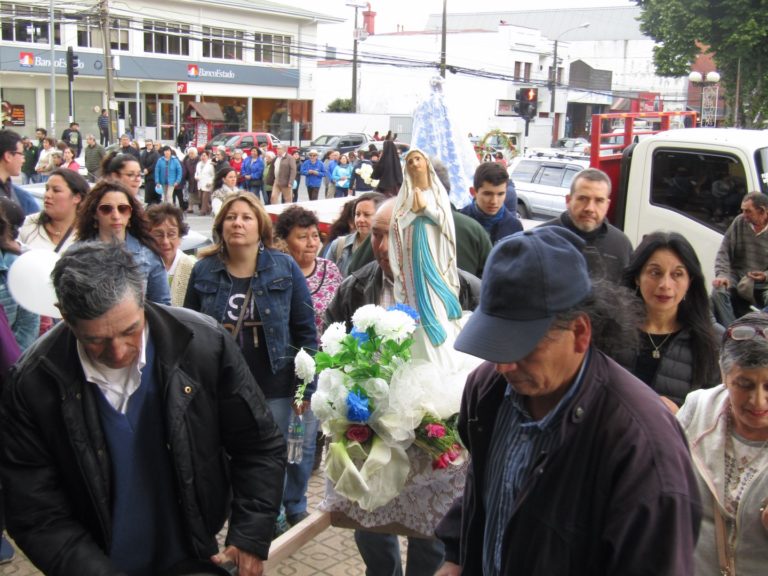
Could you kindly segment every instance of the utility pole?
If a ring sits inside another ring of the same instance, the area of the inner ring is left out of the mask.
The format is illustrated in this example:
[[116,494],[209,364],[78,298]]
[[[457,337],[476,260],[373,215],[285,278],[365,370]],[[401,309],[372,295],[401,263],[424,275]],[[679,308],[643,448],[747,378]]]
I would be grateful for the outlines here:
[[51,54],[51,72],[50,76],[51,81],[50,110],[50,129],[49,136],[55,138],[56,120],[55,122],[56,110],[56,75],[55,64],[56,60],[55,47],[55,33],[54,0],[50,0],[49,34]]
[[98,11],[104,51],[105,69],[107,93],[107,108],[109,112],[110,124],[110,143],[116,139],[117,127],[117,111],[112,107],[115,101],[113,81],[113,62],[111,52],[111,42],[109,26],[109,0],[99,0]]
[[447,0],[443,0],[442,24],[441,41],[441,53],[440,74],[443,79],[446,75],[446,55],[447,33]]

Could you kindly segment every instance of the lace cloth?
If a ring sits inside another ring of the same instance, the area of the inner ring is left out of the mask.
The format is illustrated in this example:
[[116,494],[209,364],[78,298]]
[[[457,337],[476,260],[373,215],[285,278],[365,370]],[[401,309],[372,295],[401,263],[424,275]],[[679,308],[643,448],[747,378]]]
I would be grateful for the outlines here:
[[433,538],[435,527],[447,512],[455,498],[463,494],[465,480],[468,464],[465,460],[461,465],[452,465],[445,469],[433,470],[430,457],[418,448],[412,447],[406,451],[409,457],[411,469],[402,492],[387,504],[369,512],[364,511],[355,503],[336,493],[331,482],[326,480],[326,495],[320,506],[320,510],[342,513],[362,527],[372,528],[398,524],[427,538]]

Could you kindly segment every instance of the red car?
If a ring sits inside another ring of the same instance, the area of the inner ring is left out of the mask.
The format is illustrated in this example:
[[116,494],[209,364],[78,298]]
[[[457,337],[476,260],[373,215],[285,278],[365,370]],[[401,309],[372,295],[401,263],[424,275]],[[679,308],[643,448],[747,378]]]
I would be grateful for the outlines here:
[[[243,151],[244,157],[250,154],[250,151],[256,142],[259,147],[266,143],[268,150],[275,152],[277,147],[281,142],[278,137],[270,133],[264,132],[225,132],[217,135],[205,146],[214,149],[221,145],[225,146],[230,157],[236,148]],[[291,154],[296,147],[289,147],[288,150]],[[201,147],[198,151],[202,151]]]

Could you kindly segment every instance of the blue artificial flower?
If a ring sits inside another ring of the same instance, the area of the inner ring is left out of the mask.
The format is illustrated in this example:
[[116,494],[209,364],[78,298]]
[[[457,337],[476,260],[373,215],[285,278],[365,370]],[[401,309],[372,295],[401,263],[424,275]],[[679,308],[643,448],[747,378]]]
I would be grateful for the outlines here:
[[354,327],[350,333],[350,335],[356,339],[359,345],[369,341],[369,336],[365,331],[361,331]]
[[347,401],[346,399],[348,410],[347,415],[347,419],[351,422],[366,423],[370,415],[369,401],[366,395],[361,392],[350,391],[347,396]]
[[413,319],[417,324],[420,319],[419,312],[409,306],[401,303],[399,303],[394,305],[387,308],[388,311],[393,310],[397,310],[405,313]]

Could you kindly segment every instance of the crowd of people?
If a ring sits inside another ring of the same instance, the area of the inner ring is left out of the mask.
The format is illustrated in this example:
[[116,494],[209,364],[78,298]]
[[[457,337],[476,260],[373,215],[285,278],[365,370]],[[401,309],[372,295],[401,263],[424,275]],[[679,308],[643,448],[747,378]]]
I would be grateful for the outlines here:
[[[458,428],[471,457],[464,492],[430,536],[410,536],[406,570],[401,565],[396,535],[357,529],[354,536],[368,575],[412,574],[763,574],[768,561],[768,316],[759,309],[766,305],[768,202],[760,193],[748,193],[720,248],[712,295],[693,246],[677,232],[650,233],[636,246],[607,220],[612,181],[598,169],[585,169],[573,179],[563,215],[526,232],[515,211],[514,186],[501,162],[483,162],[475,170],[470,203],[458,210],[447,200],[450,183],[442,161],[413,148],[401,159],[391,140],[358,158],[331,152],[324,160],[313,150],[302,163],[281,146],[274,152],[254,148],[248,153],[189,149],[184,158],[148,142],[140,154],[127,139],[91,173],[86,136],[85,163],[94,186],[71,167],[46,164],[56,144],[41,133],[40,149],[8,129],[0,132],[0,316],[2,399],[0,474],[7,531],[32,562],[47,574],[185,574],[198,561],[236,565],[241,576],[260,575],[274,535],[308,517],[307,486],[314,467],[318,422],[309,406],[315,383],[296,402],[295,352],[319,349],[322,332],[334,321],[349,324],[357,308],[415,301],[432,345],[450,342],[457,350],[484,360],[466,383]],[[18,306],[7,287],[7,270],[26,248],[59,253],[52,279],[62,321],[41,317]],[[299,177],[304,176],[309,197],[350,197],[324,239],[315,213],[295,203]],[[213,215],[213,243],[192,256],[180,251],[187,211]],[[302,461],[286,463],[285,442],[292,415],[302,415],[305,431]],[[45,181],[42,209],[12,180],[35,160],[28,182]],[[264,207],[269,202],[290,204],[273,223]],[[74,159],[79,137],[69,133],[65,152]],[[225,549],[219,551],[215,537],[229,520]],[[2,559],[14,552],[3,536]]]

